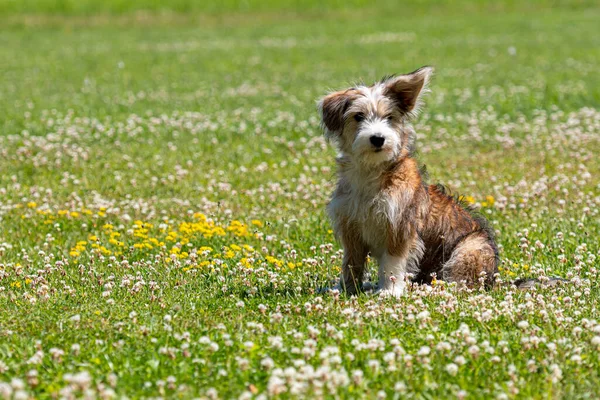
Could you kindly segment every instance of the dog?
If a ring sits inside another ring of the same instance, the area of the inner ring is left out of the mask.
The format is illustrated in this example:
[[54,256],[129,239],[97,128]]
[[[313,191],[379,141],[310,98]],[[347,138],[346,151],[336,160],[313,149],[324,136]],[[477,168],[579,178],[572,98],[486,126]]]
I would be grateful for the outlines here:
[[339,288],[351,295],[363,290],[363,278],[367,256],[371,254],[379,263],[377,293],[383,296],[401,296],[410,282],[430,283],[434,278],[472,288],[481,283],[488,287],[493,286],[498,269],[499,256],[493,233],[485,220],[457,198],[449,195],[442,185],[426,185],[424,175],[414,157],[416,133],[410,123],[416,115],[433,72],[432,67],[424,67],[407,74],[387,77],[370,86],[361,85],[330,93],[319,101],[318,106],[325,136],[337,147],[338,182],[327,208],[337,239],[341,242],[344,251]]

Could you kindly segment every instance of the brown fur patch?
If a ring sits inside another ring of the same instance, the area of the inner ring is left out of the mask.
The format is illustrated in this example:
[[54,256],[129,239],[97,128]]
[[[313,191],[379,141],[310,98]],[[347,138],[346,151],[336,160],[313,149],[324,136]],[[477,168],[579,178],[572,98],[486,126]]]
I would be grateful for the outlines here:
[[391,255],[398,256],[403,256],[413,245],[419,228],[424,216],[422,207],[424,199],[421,178],[415,160],[407,157],[399,158],[398,162],[382,175],[382,187],[384,191],[388,191],[395,204],[402,205],[399,215],[396,216],[399,221],[402,221],[402,225],[398,226],[393,222],[388,224],[387,250]]
[[384,82],[385,86],[385,96],[392,98],[400,109],[407,113],[411,112],[417,107],[420,93],[426,86],[432,70],[430,67],[423,67],[409,74],[392,77],[388,79]]
[[[491,233],[487,231],[482,219],[475,217],[451,196],[447,194],[441,186],[431,184],[427,189],[429,201],[429,210],[421,236],[425,244],[425,252],[420,265],[421,270],[418,280],[422,282],[431,282],[431,273],[436,273],[441,278],[440,274],[446,263],[455,255],[457,250],[463,252],[459,248],[470,235],[476,234],[480,241],[485,241],[491,250],[493,261],[487,262],[483,268],[492,275],[497,271],[497,251]],[[479,274],[480,270],[474,270],[470,274],[464,269],[469,268],[474,268],[474,264],[464,257],[451,266],[446,266],[450,269],[455,268],[461,269],[461,272],[452,273],[448,270],[444,271],[444,276],[463,277]],[[469,285],[477,281],[468,278]]]
[[497,270],[497,264],[495,250],[492,246],[485,232],[478,231],[471,234],[461,240],[453,251],[450,260],[444,264],[442,271],[442,278],[450,282],[465,283],[469,286],[475,286],[483,273],[484,283],[491,287],[493,281],[493,277]]
[[349,90],[338,91],[327,95],[322,101],[320,105],[322,116],[322,121],[326,128],[331,132],[336,132],[342,129],[344,122],[344,114],[350,105],[353,99],[355,99],[357,95],[357,91],[354,89],[347,89]]

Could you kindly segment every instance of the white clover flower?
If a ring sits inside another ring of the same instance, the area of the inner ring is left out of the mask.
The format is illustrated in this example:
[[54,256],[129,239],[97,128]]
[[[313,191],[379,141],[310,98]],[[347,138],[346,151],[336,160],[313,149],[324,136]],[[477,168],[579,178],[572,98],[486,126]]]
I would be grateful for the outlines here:
[[218,391],[214,388],[210,388],[206,390],[206,395],[209,399],[214,400],[218,399]]
[[365,373],[361,370],[357,369],[352,371],[352,380],[356,385],[360,386],[362,382],[364,374]]
[[455,356],[454,363],[455,363],[460,366],[465,365],[467,361],[464,356],[457,356],[456,358]]
[[405,393],[407,389],[407,387],[405,383],[403,382],[397,382],[394,386],[394,391],[401,393]]
[[562,371],[560,367],[556,364],[552,364],[549,368],[550,373],[551,373],[550,377],[552,382],[555,383],[559,382],[562,378]]
[[210,338],[206,336],[202,336],[198,341],[199,344],[207,345],[211,343],[211,342]]
[[371,360],[368,360],[367,364],[369,367],[371,369],[375,371],[379,370],[380,366],[380,364],[379,360],[373,359],[369,359]]
[[5,382],[0,382],[0,397],[4,399],[9,399],[11,398],[13,393],[13,389],[10,384],[9,384]]
[[23,390],[25,387],[25,382],[21,379],[17,378],[13,378],[10,383],[11,387],[16,391],[19,390]]
[[16,400],[27,400],[30,398],[27,392],[23,390],[18,390],[14,392],[13,399]]
[[456,373],[457,375],[459,369],[458,365],[457,365],[453,363],[449,363],[451,364],[447,364],[445,368],[446,372],[452,376],[456,376]]
[[271,370],[275,365],[275,364],[272,358],[268,357],[266,357],[261,360],[261,366],[267,370]]
[[517,325],[519,329],[521,329],[523,330],[528,328],[529,327],[529,323],[527,321],[523,320],[521,321],[519,321]]
[[417,354],[419,356],[426,356],[430,354],[431,350],[428,346],[422,346],[419,350]]

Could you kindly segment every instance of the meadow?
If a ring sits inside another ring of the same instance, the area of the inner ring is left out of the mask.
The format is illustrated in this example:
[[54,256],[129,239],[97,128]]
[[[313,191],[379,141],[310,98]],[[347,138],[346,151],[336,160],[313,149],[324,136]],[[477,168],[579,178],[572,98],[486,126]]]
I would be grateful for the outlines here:
[[[210,399],[323,398],[435,399],[600,398],[600,328],[598,279],[600,252],[600,74],[600,8],[592,2],[414,2],[401,8],[396,2],[284,2],[196,2],[177,0],[166,10],[154,1],[0,1],[0,398],[206,398]],[[319,292],[337,279],[342,255],[324,210],[335,182],[335,152],[322,136],[315,101],[329,90],[414,70],[424,64],[437,68],[424,108],[416,121],[418,159],[427,166],[431,182],[443,182],[487,217],[496,232],[501,254],[500,283],[497,288],[464,290],[437,280],[432,286],[415,286],[401,299]],[[520,277],[554,277],[566,278],[565,284],[519,291],[509,283]]]

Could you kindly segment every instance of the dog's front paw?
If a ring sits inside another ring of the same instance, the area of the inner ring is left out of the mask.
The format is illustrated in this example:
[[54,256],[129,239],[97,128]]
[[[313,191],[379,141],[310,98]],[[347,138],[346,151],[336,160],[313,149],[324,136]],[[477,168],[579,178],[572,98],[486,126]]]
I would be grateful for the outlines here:
[[340,285],[336,285],[333,287],[321,287],[316,290],[317,294],[331,294],[335,295],[340,293],[343,291]]
[[349,296],[354,296],[358,294],[358,290],[353,286],[347,287],[341,284],[339,284],[332,287],[323,287],[318,289],[317,294],[327,294],[336,296],[342,294]]
[[370,282],[363,282],[362,286],[361,287],[362,292],[367,293],[373,293],[377,290],[377,286],[374,285]]
[[386,288],[381,288],[375,291],[375,295],[385,298],[386,297],[393,297],[398,298],[404,295],[405,291],[404,288],[399,285],[394,285],[394,286]]

